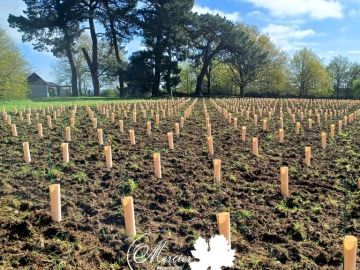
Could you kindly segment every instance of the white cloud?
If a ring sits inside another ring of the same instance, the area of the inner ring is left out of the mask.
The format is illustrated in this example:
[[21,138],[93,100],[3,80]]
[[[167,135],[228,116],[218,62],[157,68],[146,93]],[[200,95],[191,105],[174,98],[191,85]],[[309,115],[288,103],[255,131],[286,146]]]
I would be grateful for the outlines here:
[[347,52],[350,54],[360,54],[360,50],[351,50]]
[[262,14],[259,10],[255,10],[250,12],[246,15],[249,16],[257,17],[262,15]]
[[281,48],[287,51],[291,51],[296,50],[302,47],[310,45],[310,43],[303,41],[304,39],[315,35],[317,33],[311,29],[302,29],[297,25],[285,25],[269,24],[264,28],[260,30],[264,33],[267,33],[271,38],[274,43]]
[[343,14],[342,13],[342,6],[340,2],[335,0],[278,0],[274,1],[264,0],[246,0],[251,3],[257,7],[263,8],[269,10],[272,16],[279,17],[306,15],[310,16],[312,18],[321,20],[327,18],[341,18]]
[[200,14],[205,14],[207,13],[215,15],[217,14],[223,17],[225,17],[229,20],[234,21],[240,21],[240,16],[239,12],[234,11],[236,12],[227,13],[217,9],[212,9],[208,7],[195,4],[192,10],[194,12],[196,12]]

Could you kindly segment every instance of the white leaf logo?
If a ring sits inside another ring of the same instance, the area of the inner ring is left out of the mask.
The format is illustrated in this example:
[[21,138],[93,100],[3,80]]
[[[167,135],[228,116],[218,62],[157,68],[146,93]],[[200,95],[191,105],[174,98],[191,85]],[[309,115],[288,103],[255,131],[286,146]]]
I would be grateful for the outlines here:
[[225,237],[221,235],[214,235],[210,240],[208,244],[204,238],[200,237],[197,239],[194,245],[195,250],[190,251],[196,260],[197,259],[200,261],[192,262],[191,261],[190,266],[191,270],[206,270],[210,267],[213,270],[221,270],[221,267],[232,267],[234,264],[235,254],[235,250],[232,250]]

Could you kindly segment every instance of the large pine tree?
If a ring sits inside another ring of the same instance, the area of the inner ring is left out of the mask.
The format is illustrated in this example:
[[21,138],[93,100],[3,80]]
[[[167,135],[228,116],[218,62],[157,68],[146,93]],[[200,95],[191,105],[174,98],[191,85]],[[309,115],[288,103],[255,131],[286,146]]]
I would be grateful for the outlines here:
[[175,82],[174,76],[179,76],[180,71],[177,67],[177,62],[183,60],[186,54],[188,36],[186,26],[190,23],[191,17],[191,10],[194,4],[194,0],[146,0],[143,7],[139,11],[139,24],[146,48],[150,55],[153,65],[154,75],[153,73],[152,92],[153,95],[158,95],[160,92],[161,79],[163,78],[168,88]]

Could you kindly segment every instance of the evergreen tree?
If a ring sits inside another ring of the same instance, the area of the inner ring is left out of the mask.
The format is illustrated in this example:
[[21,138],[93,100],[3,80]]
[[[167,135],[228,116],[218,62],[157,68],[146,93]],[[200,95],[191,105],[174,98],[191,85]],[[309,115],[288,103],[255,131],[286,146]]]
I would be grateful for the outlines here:
[[257,80],[263,72],[267,69],[269,64],[271,61],[269,52],[265,45],[261,43],[260,35],[256,29],[248,27],[242,24],[236,25],[235,36],[235,40],[231,49],[230,57],[228,59],[233,75],[234,80],[240,88],[240,95],[244,97],[245,88],[251,83]]
[[157,96],[160,92],[161,78],[166,80],[167,89],[175,81],[173,76],[179,76],[180,70],[174,67],[180,61],[185,59],[188,38],[186,26],[189,24],[191,16],[190,16],[193,5],[193,0],[145,0],[143,6],[138,12],[138,24],[143,38],[143,42],[146,48],[154,70],[152,86],[152,94]]
[[200,15],[196,14],[193,18],[192,24],[189,29],[190,30],[191,44],[193,51],[192,58],[195,66],[200,68],[200,71],[197,77],[196,90],[195,89],[197,95],[201,94],[204,79],[208,71],[208,69],[215,57],[224,52],[229,52],[234,40],[234,31],[235,27],[233,23],[218,15],[204,14]]
[[114,54],[117,64],[116,68],[117,72],[119,86],[118,87],[119,93],[120,91],[120,96],[124,96],[126,94],[124,85],[125,75],[125,70],[126,64],[122,57],[122,43],[130,39],[133,34],[135,34],[135,8],[137,4],[137,0],[101,0],[101,8],[99,12],[99,18],[101,22],[105,29],[105,35],[106,41],[109,41],[110,45],[114,50]]

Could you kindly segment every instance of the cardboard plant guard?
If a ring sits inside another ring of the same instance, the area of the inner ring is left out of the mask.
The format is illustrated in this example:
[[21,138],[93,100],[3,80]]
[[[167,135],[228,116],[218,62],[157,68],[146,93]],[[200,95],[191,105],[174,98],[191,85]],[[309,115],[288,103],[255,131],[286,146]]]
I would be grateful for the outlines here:
[[346,235],[343,241],[343,251],[344,261],[344,265],[343,269],[346,270],[356,270],[356,266],[357,248],[357,238],[354,236],[350,235]]
[[119,120],[119,125],[120,133],[123,133],[124,131],[124,124],[123,120]]
[[246,135],[247,127],[246,126],[242,126],[241,131],[242,131],[241,134],[241,139],[244,143],[246,140]]
[[47,126],[50,128],[52,128],[52,121],[51,116],[48,115],[47,118]]
[[175,133],[178,137],[180,134],[180,124],[179,123],[175,123]]
[[172,150],[174,149],[173,136],[173,132],[168,132],[167,135],[169,149]]
[[53,184],[49,186],[50,197],[51,211],[51,217],[53,221],[57,222],[61,222],[62,219],[61,214],[61,199],[60,188],[60,184]]
[[333,141],[334,140],[335,134],[335,124],[331,124],[330,127],[330,137]]
[[160,118],[159,114],[156,114],[155,119],[155,124],[156,128],[158,128],[160,123]]
[[217,183],[219,183],[221,180],[221,160],[219,159],[215,159],[213,160],[214,174],[214,178]]
[[135,236],[136,234],[135,217],[134,213],[133,198],[132,196],[127,196],[122,199],[122,205],[124,213],[125,225],[126,234],[131,236]]
[[267,127],[268,123],[266,119],[263,119],[263,123],[262,127],[263,131],[267,131]]
[[17,131],[16,125],[15,124],[11,124],[11,129],[12,135],[13,137],[17,137],[18,136]]
[[295,134],[298,135],[300,134],[300,129],[301,125],[300,122],[296,122],[295,130]]
[[281,193],[284,197],[288,197],[289,196],[288,181],[288,167],[284,166],[280,168],[281,184]]
[[253,137],[252,140],[252,151],[253,155],[258,156],[258,139],[257,137]]
[[226,239],[228,241],[228,245],[231,245],[231,241],[230,226],[230,213],[228,212],[222,212],[217,215],[217,219],[219,231],[220,235],[223,235]]
[[109,170],[110,169],[113,167],[112,157],[112,154],[111,145],[106,145],[104,148],[105,155],[106,161],[106,166]]
[[312,147],[308,146],[306,147],[305,148],[305,163],[307,166],[311,166],[311,148]]
[[31,125],[31,117],[30,113],[27,113],[26,115],[26,119],[27,125]]
[[338,123],[338,133],[341,133],[342,131],[342,127],[343,123],[342,120],[339,120]]
[[70,142],[71,140],[71,131],[70,127],[66,127],[65,130],[65,138],[66,142]]
[[147,121],[146,128],[146,132],[149,137],[151,134],[151,122],[149,121]]
[[43,128],[42,123],[37,123],[38,132],[38,136],[41,138],[43,138]]
[[322,132],[321,135],[321,145],[323,149],[326,149],[326,139],[327,135],[326,132]]
[[132,118],[133,123],[136,123],[137,121],[137,113],[134,109],[133,114],[133,120]]
[[210,156],[214,155],[213,142],[213,138],[212,136],[208,136],[207,138],[208,148],[208,152]]
[[74,128],[75,126],[75,118],[71,117],[73,118],[70,118],[70,127]]
[[103,130],[101,129],[97,129],[97,131],[98,141],[99,145],[103,145]]
[[29,147],[29,143],[27,142],[23,142],[23,149],[24,155],[24,159],[26,163],[30,163],[31,161],[31,159]]
[[134,129],[130,129],[129,131],[130,141],[131,145],[135,145],[136,141],[135,143],[135,134]]
[[154,166],[154,171],[155,177],[160,178],[162,178],[161,165],[161,158],[160,153],[155,153],[153,154]]
[[207,136],[211,136],[212,130],[210,122],[208,125],[207,123]]
[[61,146],[63,161],[64,163],[68,163],[69,161],[69,150],[68,143],[62,143]]
[[182,116],[180,119],[180,128],[183,128],[185,120],[184,116],[183,118]]
[[284,143],[284,129],[280,128],[279,131],[279,143]]

